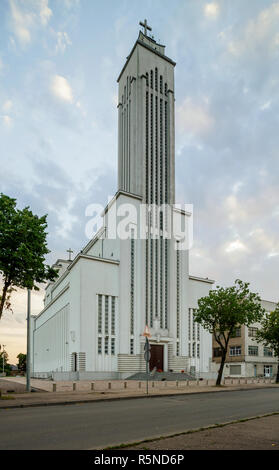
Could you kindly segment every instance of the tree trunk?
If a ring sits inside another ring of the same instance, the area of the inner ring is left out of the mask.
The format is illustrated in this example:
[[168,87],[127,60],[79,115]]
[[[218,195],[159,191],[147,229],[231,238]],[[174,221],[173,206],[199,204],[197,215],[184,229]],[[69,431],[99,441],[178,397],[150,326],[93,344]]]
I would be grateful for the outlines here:
[[278,365],[277,366],[278,368],[277,368],[276,383],[279,383],[279,359],[278,361]]
[[1,300],[0,305],[0,319],[1,319],[5,303],[6,299],[7,292],[9,287],[9,283],[6,281],[5,281],[2,292]]
[[223,371],[225,363],[226,355],[226,350],[225,353],[222,354],[222,358],[220,366],[218,373],[218,376],[216,382],[216,386],[220,385],[221,383]]

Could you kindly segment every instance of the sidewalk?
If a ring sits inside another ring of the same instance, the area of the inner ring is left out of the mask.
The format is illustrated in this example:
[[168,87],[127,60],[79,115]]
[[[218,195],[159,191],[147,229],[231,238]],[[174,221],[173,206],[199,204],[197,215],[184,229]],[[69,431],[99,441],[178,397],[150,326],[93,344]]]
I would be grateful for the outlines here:
[[121,447],[121,449],[149,450],[275,450],[279,451],[279,413],[264,417],[257,417],[230,424],[227,424],[187,433],[182,433],[176,436],[147,441],[140,444],[127,447]]
[[[191,385],[181,382],[176,387],[176,382],[168,382],[163,386],[161,385],[152,387],[152,383],[149,384],[149,395],[147,396],[144,382],[141,383],[141,389],[135,389],[129,388],[122,390],[113,387],[113,385],[118,385],[111,382],[113,388],[104,390],[83,390],[69,391],[45,392],[46,391],[31,393],[6,393],[2,392],[2,401],[0,398],[0,409],[40,406],[46,406],[83,403],[111,400],[141,398],[148,397],[150,398],[164,396],[170,396],[180,394],[188,395],[186,394],[228,392],[239,390],[247,390],[265,388],[279,388],[279,385],[271,383],[267,384],[260,383],[256,384],[230,385],[225,385],[220,387],[201,385],[196,385],[196,381]],[[85,384],[77,383],[77,386],[81,386],[85,387]],[[4,399],[7,394],[10,399]],[[0,381],[0,390],[1,388],[1,379]],[[96,381],[93,386],[97,385]],[[11,385],[13,381],[9,381]]]

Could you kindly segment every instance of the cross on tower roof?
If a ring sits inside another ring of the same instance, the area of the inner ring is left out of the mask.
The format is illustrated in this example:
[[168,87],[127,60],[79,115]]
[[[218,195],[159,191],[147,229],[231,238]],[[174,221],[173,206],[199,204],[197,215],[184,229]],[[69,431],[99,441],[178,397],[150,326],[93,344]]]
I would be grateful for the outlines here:
[[68,254],[69,252],[69,261],[71,261],[71,254],[73,253],[73,249],[72,251],[70,247],[67,251]]
[[147,30],[152,31],[152,29],[149,25],[148,27],[147,21],[145,18],[144,22],[141,22],[138,24],[144,28],[144,33],[146,37],[147,35]]

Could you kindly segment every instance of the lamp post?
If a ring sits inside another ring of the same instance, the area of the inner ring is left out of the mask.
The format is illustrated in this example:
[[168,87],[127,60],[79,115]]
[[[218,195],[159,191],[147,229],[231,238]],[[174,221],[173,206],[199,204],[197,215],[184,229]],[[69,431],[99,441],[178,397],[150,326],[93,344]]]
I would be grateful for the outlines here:
[[5,373],[5,367],[4,369],[5,365],[5,354],[4,356],[5,350],[4,349],[6,345],[3,344],[2,347],[3,345],[3,378]]
[[26,376],[26,390],[27,392],[31,392],[30,378],[31,368],[31,345],[30,338],[31,340],[30,330],[30,326],[31,306],[31,291],[32,290],[28,289],[27,294],[27,345]]
[[146,339],[144,347],[144,356],[146,363],[146,373],[147,377],[146,380],[146,394],[148,394],[148,388],[149,370],[149,363],[151,355],[150,351],[151,349],[148,338],[151,336],[150,333],[148,326],[146,325],[143,335]]

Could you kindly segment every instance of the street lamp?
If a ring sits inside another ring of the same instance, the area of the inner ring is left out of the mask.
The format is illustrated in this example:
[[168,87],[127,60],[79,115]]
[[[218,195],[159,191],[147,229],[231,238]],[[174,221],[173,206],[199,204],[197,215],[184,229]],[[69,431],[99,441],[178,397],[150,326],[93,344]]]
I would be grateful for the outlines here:
[[150,351],[151,349],[148,338],[152,337],[151,336],[148,326],[147,324],[145,327],[145,329],[143,335],[146,339],[144,347],[144,358],[146,362],[146,373],[147,377],[146,382],[146,392],[148,395],[148,385],[149,363],[151,355]]

